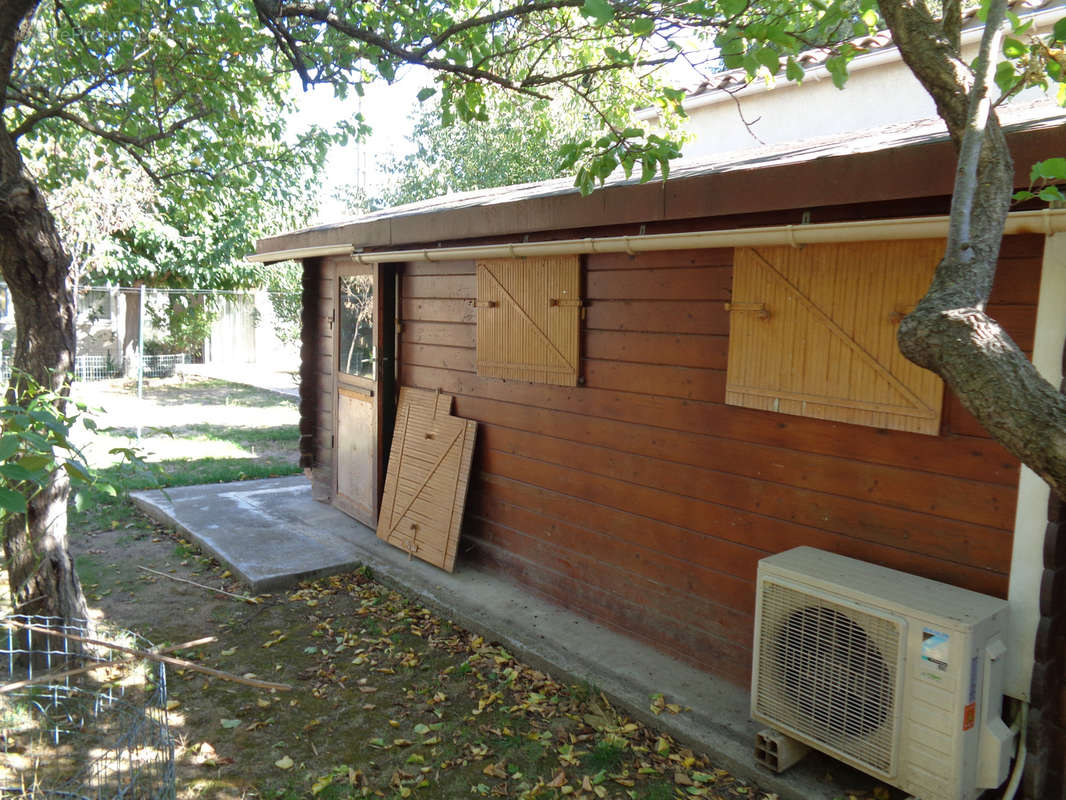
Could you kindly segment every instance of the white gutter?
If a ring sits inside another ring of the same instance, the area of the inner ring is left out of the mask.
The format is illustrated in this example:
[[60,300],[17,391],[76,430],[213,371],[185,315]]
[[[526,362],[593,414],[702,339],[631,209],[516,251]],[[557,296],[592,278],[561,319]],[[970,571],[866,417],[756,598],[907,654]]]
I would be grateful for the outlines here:
[[[762,227],[630,236],[596,237],[547,241],[365,252],[356,252],[352,245],[344,244],[312,246],[249,255],[246,260],[264,263],[336,255],[349,255],[357,263],[434,262],[450,260],[600,253],[630,253],[722,247],[786,245],[798,246],[809,243],[899,240],[947,237],[948,215]],[[1049,236],[1066,230],[1066,208],[1008,213],[1004,234],[1035,233]]]
[[[763,227],[631,236],[600,237],[549,241],[367,252],[351,252],[351,258],[358,263],[376,263],[460,260],[596,253],[630,253],[722,247],[786,245],[799,246],[810,243],[875,241],[935,238],[945,238],[948,230],[948,215],[941,216]],[[1004,234],[1035,233],[1049,236],[1066,230],[1066,208],[1009,213]]]
[[253,262],[271,263],[290,260],[348,254],[352,252],[352,244],[340,244],[338,245],[326,245],[288,249],[284,250],[250,254],[246,256],[245,260]]

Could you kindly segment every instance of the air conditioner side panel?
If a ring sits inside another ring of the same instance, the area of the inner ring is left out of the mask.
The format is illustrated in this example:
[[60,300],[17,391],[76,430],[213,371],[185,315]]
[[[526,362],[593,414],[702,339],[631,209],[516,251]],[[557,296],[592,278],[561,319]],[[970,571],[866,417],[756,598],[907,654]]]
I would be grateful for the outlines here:
[[[899,788],[924,799],[943,798],[970,800],[981,794],[975,783],[983,713],[984,645],[1006,627],[1006,610],[974,626],[952,629],[952,620],[921,615],[911,617],[907,643],[900,746]],[[1001,694],[993,693],[995,702],[1000,702]]]

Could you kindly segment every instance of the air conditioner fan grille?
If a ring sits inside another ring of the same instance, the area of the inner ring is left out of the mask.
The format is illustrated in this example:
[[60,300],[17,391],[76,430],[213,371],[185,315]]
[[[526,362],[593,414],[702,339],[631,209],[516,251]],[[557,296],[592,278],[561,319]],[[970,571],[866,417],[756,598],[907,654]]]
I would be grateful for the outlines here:
[[884,776],[891,777],[895,770],[895,743],[897,739],[896,691],[901,631],[898,621],[861,611],[770,581],[763,581],[756,709],[787,732],[791,729],[833,753],[843,755]]

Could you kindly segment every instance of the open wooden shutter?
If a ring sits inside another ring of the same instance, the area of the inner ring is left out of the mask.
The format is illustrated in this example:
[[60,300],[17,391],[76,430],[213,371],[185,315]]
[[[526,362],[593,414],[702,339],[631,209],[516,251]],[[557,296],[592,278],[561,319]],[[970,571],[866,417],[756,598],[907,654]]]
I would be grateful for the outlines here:
[[452,396],[402,386],[400,390],[397,414],[377,531],[378,537],[418,557],[450,572],[454,567],[472,461],[477,423],[450,416]]
[[939,377],[905,360],[896,343],[897,322],[924,295],[943,250],[943,242],[935,240],[808,245],[802,248],[782,247],[738,248],[735,254],[731,313],[726,395],[726,404],[865,425],[931,434],[939,433],[943,386]]
[[477,263],[477,373],[481,376],[572,386],[577,384],[579,371],[579,338],[581,310],[579,256],[553,257],[491,260]]

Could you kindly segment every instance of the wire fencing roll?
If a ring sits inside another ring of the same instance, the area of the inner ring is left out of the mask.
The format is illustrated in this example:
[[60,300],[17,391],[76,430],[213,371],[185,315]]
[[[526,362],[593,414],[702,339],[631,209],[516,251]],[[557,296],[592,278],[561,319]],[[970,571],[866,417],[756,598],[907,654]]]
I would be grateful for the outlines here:
[[50,616],[5,616],[0,627],[0,798],[71,798],[91,800],[172,800],[175,796],[174,744],[168,724],[166,705],[166,672],[164,664],[79,640],[88,638],[142,651],[153,646],[137,634],[80,620],[68,622]]

